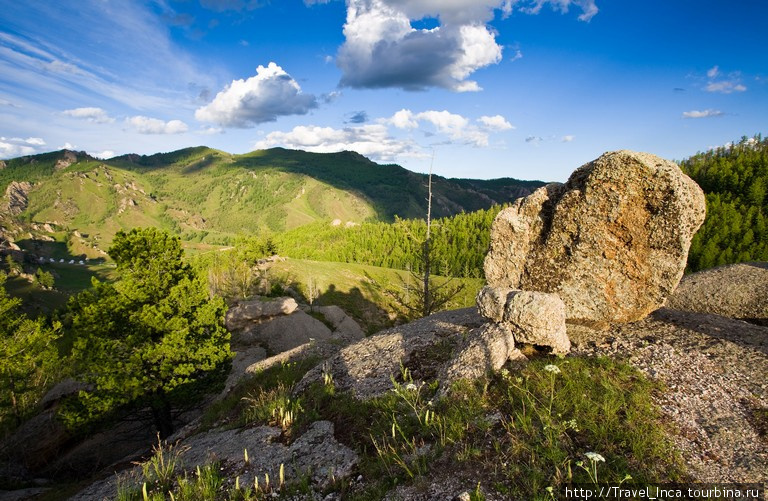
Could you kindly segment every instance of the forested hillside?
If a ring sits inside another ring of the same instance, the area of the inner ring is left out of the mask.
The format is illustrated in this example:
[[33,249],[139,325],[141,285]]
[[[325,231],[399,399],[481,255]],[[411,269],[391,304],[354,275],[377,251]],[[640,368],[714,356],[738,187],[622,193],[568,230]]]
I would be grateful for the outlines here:
[[[366,223],[349,227],[317,223],[274,236],[273,242],[278,253],[295,258],[365,264],[387,268],[406,269],[410,268],[419,273],[421,247],[426,231],[425,219],[414,219],[406,220],[398,218],[394,223]],[[488,250],[491,223],[503,206],[494,206],[487,210],[483,209],[450,217],[433,220],[431,236],[432,261],[435,271],[445,276],[479,278],[483,276],[483,261]]]
[[707,216],[703,226],[695,236],[689,253],[688,270],[695,271],[731,263],[750,261],[768,261],[768,213],[766,193],[768,188],[768,141],[759,135],[752,138],[743,137],[740,142],[699,153],[681,162],[682,169],[699,184],[706,194],[707,206]]
[[[55,229],[89,235],[69,242],[70,247],[106,249],[117,231],[140,226],[155,226],[178,234],[186,242],[228,246],[240,235],[282,232],[320,221],[358,224],[367,221],[393,222],[396,216],[407,218],[423,217],[426,211],[427,175],[411,172],[397,165],[379,165],[353,152],[319,154],[275,148],[236,156],[204,146],[148,156],[128,155],[102,161],[81,152],[63,151],[17,158],[5,162],[0,170],[0,194],[12,187],[18,196],[14,212],[27,225],[50,223]],[[441,217],[488,208],[526,195],[543,183],[536,181],[520,181],[508,178],[486,181],[444,178],[433,176],[433,216]]]

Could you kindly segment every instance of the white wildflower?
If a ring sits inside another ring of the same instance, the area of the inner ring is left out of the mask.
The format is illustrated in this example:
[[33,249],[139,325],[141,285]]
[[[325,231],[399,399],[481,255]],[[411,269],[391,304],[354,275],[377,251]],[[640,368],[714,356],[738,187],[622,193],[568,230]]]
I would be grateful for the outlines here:
[[586,452],[585,455],[590,461],[595,462],[605,462],[605,458],[601,455],[599,453],[591,452]]
[[558,366],[553,364],[549,364],[544,367],[544,371],[550,372],[554,374],[559,374],[562,372],[561,371]]
[[411,391],[415,391],[419,388],[413,383],[408,383],[406,386],[406,390]]

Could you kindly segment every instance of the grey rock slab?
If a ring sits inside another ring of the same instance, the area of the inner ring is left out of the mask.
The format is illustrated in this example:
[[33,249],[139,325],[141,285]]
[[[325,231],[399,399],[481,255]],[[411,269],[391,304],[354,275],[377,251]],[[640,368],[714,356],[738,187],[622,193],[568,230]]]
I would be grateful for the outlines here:
[[691,274],[684,277],[675,291],[669,298],[665,306],[679,310],[716,314],[731,318],[742,319],[762,325],[768,325],[768,262],[750,262],[723,266]]

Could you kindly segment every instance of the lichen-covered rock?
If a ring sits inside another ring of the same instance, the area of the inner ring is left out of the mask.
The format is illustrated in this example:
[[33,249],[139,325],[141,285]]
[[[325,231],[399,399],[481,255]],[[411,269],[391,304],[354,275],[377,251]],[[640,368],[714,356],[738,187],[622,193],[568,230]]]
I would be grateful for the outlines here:
[[243,301],[228,310],[226,317],[226,325],[228,330],[236,330],[245,328],[251,325],[260,323],[267,319],[278,316],[285,315],[290,315],[298,309],[298,305],[294,298],[287,297],[269,300],[255,299],[247,301]]
[[57,170],[65,169],[78,161],[78,157],[76,152],[65,150],[62,158],[58,159],[54,167]]
[[480,314],[490,321],[497,323],[503,321],[504,313],[508,295],[515,289],[507,288],[501,288],[486,286],[477,294],[476,303]]
[[334,338],[347,343],[359,340],[365,337],[363,330],[357,322],[346,314],[343,309],[334,305],[328,306],[317,306],[311,309],[321,314],[324,318],[326,322],[332,326]]
[[608,153],[576,170],[566,184],[554,184],[543,187],[500,213],[494,222],[491,233],[491,244],[484,267],[489,286],[556,293],[564,300],[568,322],[599,327],[640,319],[663,304],[666,297],[674,290],[683,274],[692,237],[705,218],[705,200],[702,190],[673,163],[653,155],[622,150]]
[[555,294],[517,290],[503,287],[486,286],[478,294],[476,299],[479,312],[497,328],[510,332],[516,342],[549,347],[557,354],[567,353],[570,349],[570,342],[566,333],[566,325],[565,306],[562,300]]
[[[285,445],[280,441],[281,430],[275,427],[259,426],[242,429],[216,430],[198,434],[175,445],[175,452],[179,454],[179,463],[190,475],[198,468],[219,461],[238,473],[240,485],[254,485],[254,478],[259,477],[262,486],[267,474],[276,484],[282,466],[286,483],[294,485],[308,479],[312,488],[322,492],[332,481],[350,478],[360,460],[355,452],[335,439],[333,424],[327,421],[316,421],[290,445]],[[71,497],[69,501],[100,501],[113,498],[118,485],[140,488],[144,480],[139,466],[98,481]],[[248,462],[245,461],[245,450],[248,454]]]
[[39,404],[42,409],[49,409],[65,397],[75,394],[83,390],[90,390],[92,385],[69,378],[67,378],[57,384],[46,393],[40,400]]
[[4,440],[0,446],[0,455],[14,462],[18,462],[31,471],[36,471],[40,470],[55,460],[64,449],[72,434],[57,417],[56,409],[49,409],[24,422],[11,436]]
[[285,481],[293,484],[307,474],[314,485],[323,488],[332,478],[345,479],[351,474],[358,461],[357,453],[335,440],[333,424],[327,421],[316,421],[300,436],[288,446],[282,444],[279,439],[281,432],[279,428],[262,426],[238,430],[219,430],[193,436],[181,444],[185,450],[180,459],[188,470],[192,470],[196,467],[218,460],[231,465],[246,466],[244,460],[244,450],[248,451],[250,467],[246,467],[240,475],[241,485],[253,485],[255,476],[259,476],[263,482],[265,472],[274,480],[278,479],[280,465],[284,465]]
[[459,346],[455,355],[444,367],[438,379],[443,389],[447,389],[452,382],[462,379],[476,379],[484,376],[490,372],[498,370],[511,358],[518,359],[524,356],[516,349],[513,333],[507,324],[489,323],[471,331]]
[[275,317],[269,321],[255,326],[245,332],[241,333],[236,336],[239,343],[248,345],[257,343],[265,347],[268,353],[275,354],[287,351],[312,341],[323,341],[332,338],[332,332],[325,324],[300,310],[288,315]]
[[504,324],[508,325],[514,335],[516,342],[550,347],[553,353],[560,354],[567,353],[570,349],[571,345],[566,332],[566,314],[565,305],[561,299],[555,294],[527,291],[513,291],[508,294],[503,317]]
[[294,389],[298,395],[312,384],[323,382],[325,373],[332,376],[336,391],[349,391],[359,399],[370,399],[390,391],[393,387],[392,379],[398,377],[403,369],[408,369],[414,381],[429,381],[437,379],[444,365],[451,360],[455,349],[470,330],[483,324],[482,318],[474,308],[441,312],[404,325],[391,328],[342,348],[337,354],[309,371]]
[[20,182],[12,181],[6,189],[5,195],[6,201],[3,208],[11,215],[18,215],[24,211],[28,205],[28,194],[32,187],[32,185],[28,182]]

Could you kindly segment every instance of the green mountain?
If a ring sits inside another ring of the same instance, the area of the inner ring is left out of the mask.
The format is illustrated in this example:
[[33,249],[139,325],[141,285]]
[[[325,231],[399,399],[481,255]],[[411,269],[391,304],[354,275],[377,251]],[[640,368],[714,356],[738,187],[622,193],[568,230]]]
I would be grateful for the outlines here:
[[[354,152],[319,154],[278,148],[235,155],[205,147],[196,147],[149,156],[126,155],[102,161],[80,153],[65,150],[9,160],[0,165],[0,193],[5,192],[6,221],[11,213],[27,232],[47,231],[54,239],[60,231],[71,235],[68,243],[71,253],[95,257],[100,249],[106,249],[115,231],[140,226],[155,226],[177,232],[185,241],[226,246],[241,234],[277,233],[320,221],[354,223],[423,217],[426,212],[427,176],[411,172],[397,165],[379,165]],[[448,179],[433,175],[433,216],[438,217],[483,209],[524,196],[543,184],[537,181]]]

